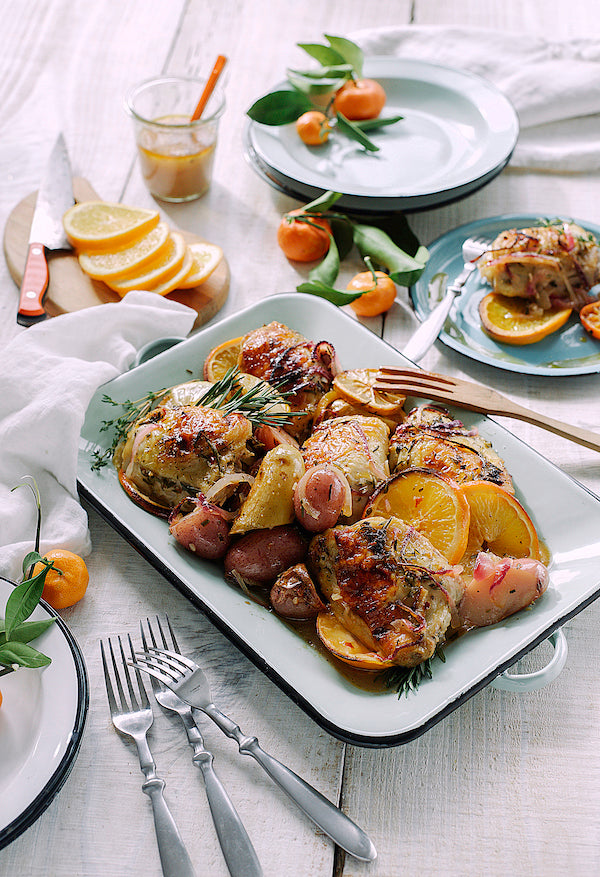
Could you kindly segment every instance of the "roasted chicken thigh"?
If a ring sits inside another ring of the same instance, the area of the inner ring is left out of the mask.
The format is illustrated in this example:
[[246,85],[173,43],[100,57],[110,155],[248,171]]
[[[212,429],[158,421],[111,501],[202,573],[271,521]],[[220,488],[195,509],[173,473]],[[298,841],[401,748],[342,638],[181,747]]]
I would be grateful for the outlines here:
[[466,429],[461,421],[453,419],[446,413],[434,407],[422,407],[414,410],[403,423],[398,426],[390,440],[390,467],[392,474],[408,468],[426,468],[459,482],[481,480],[491,481],[512,493],[513,489],[511,477],[504,463],[488,442],[474,431]]
[[309,566],[336,617],[359,640],[384,658],[400,665],[413,666],[432,656],[457,614],[456,607],[463,593],[460,568],[452,567],[427,539],[399,518],[372,517],[347,526],[338,526],[314,537],[309,548]]

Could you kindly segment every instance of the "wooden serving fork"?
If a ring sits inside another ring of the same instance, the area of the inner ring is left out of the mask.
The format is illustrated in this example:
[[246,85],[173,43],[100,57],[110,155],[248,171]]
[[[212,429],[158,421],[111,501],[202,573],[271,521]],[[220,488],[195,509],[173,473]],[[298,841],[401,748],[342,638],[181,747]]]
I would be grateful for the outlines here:
[[394,367],[380,367],[373,389],[385,393],[396,393],[409,396],[415,396],[453,405],[475,412],[509,417],[531,423],[596,451],[600,451],[600,435],[588,430],[573,426],[532,411],[515,403],[489,387],[460,379],[414,369]]

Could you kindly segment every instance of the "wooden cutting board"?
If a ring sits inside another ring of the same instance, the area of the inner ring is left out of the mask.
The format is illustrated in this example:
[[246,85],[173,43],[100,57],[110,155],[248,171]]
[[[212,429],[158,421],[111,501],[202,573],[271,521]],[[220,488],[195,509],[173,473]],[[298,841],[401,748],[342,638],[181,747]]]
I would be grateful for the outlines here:
[[[49,286],[43,303],[48,315],[52,317],[109,302],[119,302],[121,297],[101,282],[91,278],[81,270],[76,255],[71,251],[47,251],[49,270]],[[201,286],[191,289],[174,291],[166,297],[192,307],[198,315],[193,328],[201,326],[213,317],[225,303],[229,291],[230,273],[227,261],[224,257],[218,267]],[[18,288],[21,284],[26,259],[29,236],[37,195],[36,191],[21,201],[9,215],[4,232],[4,253],[9,271]],[[76,201],[100,200],[99,196],[85,179],[76,177],[72,182]],[[189,243],[204,239],[182,230],[185,240]],[[15,294],[15,315],[19,300]]]

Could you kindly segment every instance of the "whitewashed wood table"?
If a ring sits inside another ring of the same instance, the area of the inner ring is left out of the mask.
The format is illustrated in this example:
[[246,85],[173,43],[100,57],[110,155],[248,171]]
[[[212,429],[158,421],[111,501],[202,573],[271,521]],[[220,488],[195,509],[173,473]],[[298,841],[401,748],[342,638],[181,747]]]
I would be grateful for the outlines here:
[[[440,875],[594,875],[600,872],[600,703],[598,683],[600,606],[592,605],[566,625],[570,658],[561,676],[547,688],[523,697],[487,687],[417,740],[395,749],[372,750],[346,745],[325,733],[227,641],[191,604],[90,509],[93,552],[89,560],[91,583],[84,601],[63,613],[85,655],[90,681],[90,707],[81,751],[66,785],[37,822],[0,854],[0,875],[42,877],[160,875],[160,868],[148,800],[141,794],[137,754],[111,728],[99,659],[99,637],[136,631],[139,618],[168,613],[186,649],[202,647],[202,660],[215,685],[215,699],[268,749],[342,807],[369,832],[380,854],[369,866],[335,853],[333,845],[215,728],[203,722],[207,742],[269,877]],[[3,37],[0,55],[0,94],[4,129],[0,145],[0,217],[3,226],[13,206],[36,187],[50,146],[59,130],[64,130],[75,172],[88,178],[103,198],[152,207],[136,165],[130,125],[123,110],[123,94],[133,82],[159,73],[206,74],[219,52],[228,55],[227,110],[223,119],[212,190],[200,202],[160,209],[172,223],[221,244],[231,265],[231,291],[222,316],[269,295],[296,288],[300,272],[283,258],[274,241],[280,215],[296,203],[263,183],[244,160],[242,138],[245,109],[301,57],[294,43],[319,40],[323,33],[346,34],[369,26],[469,24],[554,38],[599,35],[594,0],[529,0],[464,0],[460,4],[436,0],[349,0],[312,4],[226,0],[216,4],[193,0],[98,0],[93,4],[53,0],[0,0]],[[488,186],[460,202],[412,216],[411,225],[424,244],[466,221],[503,213],[564,214],[600,222],[599,176],[515,172],[509,168]],[[483,366],[437,343],[422,363],[426,368],[487,382],[517,401],[583,427],[599,429],[599,375],[538,379]],[[199,875],[226,875],[201,781],[177,723],[157,710],[150,743],[167,784],[167,795]],[[598,454],[539,430],[516,422],[510,429],[588,488],[600,494]],[[417,323],[403,289],[388,318],[366,321],[367,326],[401,349]],[[16,334],[16,290],[3,262],[0,266],[0,332],[3,343]],[[537,667],[547,656],[542,647],[521,662],[521,668]],[[343,267],[342,279],[359,268],[351,262]]]

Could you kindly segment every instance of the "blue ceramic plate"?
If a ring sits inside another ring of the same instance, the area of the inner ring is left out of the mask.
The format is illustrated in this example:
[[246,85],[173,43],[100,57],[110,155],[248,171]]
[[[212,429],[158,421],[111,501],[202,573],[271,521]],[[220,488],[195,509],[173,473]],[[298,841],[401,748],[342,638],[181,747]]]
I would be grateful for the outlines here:
[[[475,270],[454,304],[439,338],[444,344],[473,359],[500,368],[525,374],[548,375],[552,377],[595,373],[600,371],[600,342],[585,332],[575,313],[561,330],[534,344],[519,346],[509,345],[494,341],[482,329],[478,311],[479,302],[491,289]],[[430,256],[426,269],[415,286],[411,288],[411,296],[417,315],[423,321],[437,303],[429,288],[433,277],[439,273],[447,273],[450,283],[459,274],[463,267],[461,248],[464,240],[470,236],[483,236],[493,240],[501,230],[539,225],[540,215],[503,215],[472,222],[455,229],[439,238],[429,246]],[[568,221],[576,222],[600,239],[600,226],[570,217],[563,217]]]

